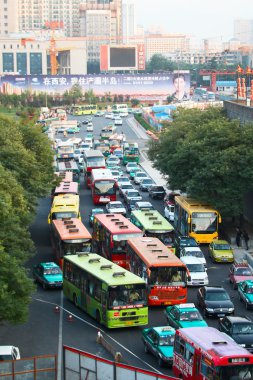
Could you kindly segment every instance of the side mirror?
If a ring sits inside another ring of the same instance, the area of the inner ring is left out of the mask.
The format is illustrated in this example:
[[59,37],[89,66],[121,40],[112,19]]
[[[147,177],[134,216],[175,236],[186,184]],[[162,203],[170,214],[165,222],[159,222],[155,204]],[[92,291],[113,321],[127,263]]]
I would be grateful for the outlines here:
[[187,276],[187,281],[191,282],[189,281],[191,281],[191,276]]

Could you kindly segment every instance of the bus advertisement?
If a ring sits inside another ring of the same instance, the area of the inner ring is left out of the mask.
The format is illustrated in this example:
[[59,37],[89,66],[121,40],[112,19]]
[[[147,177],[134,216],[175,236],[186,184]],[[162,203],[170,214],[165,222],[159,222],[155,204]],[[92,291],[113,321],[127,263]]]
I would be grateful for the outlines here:
[[207,244],[212,243],[213,239],[218,238],[218,228],[221,221],[221,217],[218,211],[214,209],[209,205],[184,196],[176,196],[175,198],[174,221],[174,225],[176,230],[183,236],[189,236],[194,238],[200,244]]
[[65,218],[62,220],[52,220],[51,240],[54,254],[59,265],[62,269],[63,264],[63,260],[64,256],[73,255],[79,252],[91,252],[91,235],[87,229],[79,219],[75,218]]
[[227,335],[212,327],[190,327],[176,330],[174,346],[173,367],[174,374],[181,379],[190,380],[249,380],[253,379],[253,355]]
[[140,154],[139,150],[138,143],[124,143],[123,146],[123,164],[125,165],[129,162],[134,162],[139,163],[140,161]]
[[144,236],[151,237],[155,237],[161,240],[170,250],[170,252],[175,253],[174,242],[174,229],[172,225],[156,210],[144,211],[146,210],[136,210],[131,212],[130,218],[131,222],[141,229],[143,232]]
[[91,115],[97,113],[98,109],[97,105],[74,105],[76,106],[72,106],[70,112],[71,114],[76,116],[87,115]]
[[93,169],[97,169],[102,168],[103,170],[106,166],[105,163],[105,159],[103,153],[99,150],[85,150],[83,155],[84,165],[84,181],[87,187],[91,187],[91,173]]
[[135,237],[137,238],[130,238],[127,242],[127,253],[126,258],[129,265],[129,270],[145,280],[148,285],[148,304],[151,306],[164,306],[185,303],[187,300],[187,269],[180,259],[176,257],[174,253],[169,252],[168,248],[157,238]]
[[84,253],[76,255],[65,256],[64,260],[63,275],[63,289],[64,295],[78,307],[82,309],[99,322],[109,328],[119,328],[146,325],[148,322],[147,289],[145,281],[132,273],[125,270],[102,257],[94,253]]
[[95,204],[105,204],[111,201],[116,201],[117,183],[111,172],[111,170],[107,169],[93,169],[91,173],[91,186],[93,202]]
[[50,212],[48,216],[48,224],[51,224],[53,220],[57,220],[65,218],[77,218],[81,219],[79,208],[80,201],[79,199],[79,195],[66,194],[64,195],[59,195],[53,198],[53,200]]
[[128,239],[135,237],[142,237],[143,235],[142,231],[134,225],[126,218],[120,214],[98,214],[94,216],[93,230],[92,237],[93,251],[98,253],[115,263],[125,268],[129,267],[126,260],[126,243]]

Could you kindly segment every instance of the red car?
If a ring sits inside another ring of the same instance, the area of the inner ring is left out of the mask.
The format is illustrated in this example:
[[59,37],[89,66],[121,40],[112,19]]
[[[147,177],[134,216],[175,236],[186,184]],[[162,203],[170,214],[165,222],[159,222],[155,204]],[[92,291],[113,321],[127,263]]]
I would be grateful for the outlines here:
[[232,283],[234,289],[236,289],[238,285],[239,282],[246,280],[253,280],[253,274],[248,264],[243,262],[238,262],[240,263],[234,263],[230,268],[229,277],[230,283]]

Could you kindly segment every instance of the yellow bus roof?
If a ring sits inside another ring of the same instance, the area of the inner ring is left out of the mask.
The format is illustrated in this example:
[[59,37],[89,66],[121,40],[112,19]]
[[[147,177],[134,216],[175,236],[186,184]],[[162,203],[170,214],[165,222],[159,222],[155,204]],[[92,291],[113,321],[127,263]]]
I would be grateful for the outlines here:
[[63,194],[65,195],[59,195],[53,198],[53,201],[51,210],[55,210],[65,208],[79,208],[79,195],[67,194]]
[[205,202],[197,201],[196,199],[190,198],[183,196],[176,196],[175,199],[175,203],[180,205],[183,208],[189,212],[199,212],[209,211],[217,212],[217,213],[219,212],[212,207],[212,206]]

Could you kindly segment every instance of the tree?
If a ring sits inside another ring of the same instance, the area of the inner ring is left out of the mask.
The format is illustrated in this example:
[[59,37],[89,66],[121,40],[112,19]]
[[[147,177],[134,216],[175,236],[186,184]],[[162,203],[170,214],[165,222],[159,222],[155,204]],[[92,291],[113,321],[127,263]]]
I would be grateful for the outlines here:
[[165,131],[158,142],[151,142],[149,150],[149,157],[154,161],[154,165],[169,179],[170,187],[185,192],[190,196],[209,203],[220,211],[223,216],[237,216],[242,213],[244,195],[253,188],[253,155],[251,147],[251,142],[253,138],[253,129],[251,124],[242,126],[236,121],[231,121],[226,118],[223,111],[211,108],[205,111],[196,110],[179,110],[174,116],[174,120],[170,128]]
[[140,104],[140,100],[138,99],[132,98],[134,99],[131,99],[132,108],[133,107],[138,106]]
[[82,99],[83,93],[82,95],[82,90],[81,86],[77,83],[73,85],[69,91],[69,95],[73,104],[76,104],[81,97]]
[[177,69],[177,68],[176,64],[166,58],[166,57],[161,54],[154,54],[151,58],[149,62],[147,64],[146,71],[150,73],[152,73],[156,71],[172,71]]

